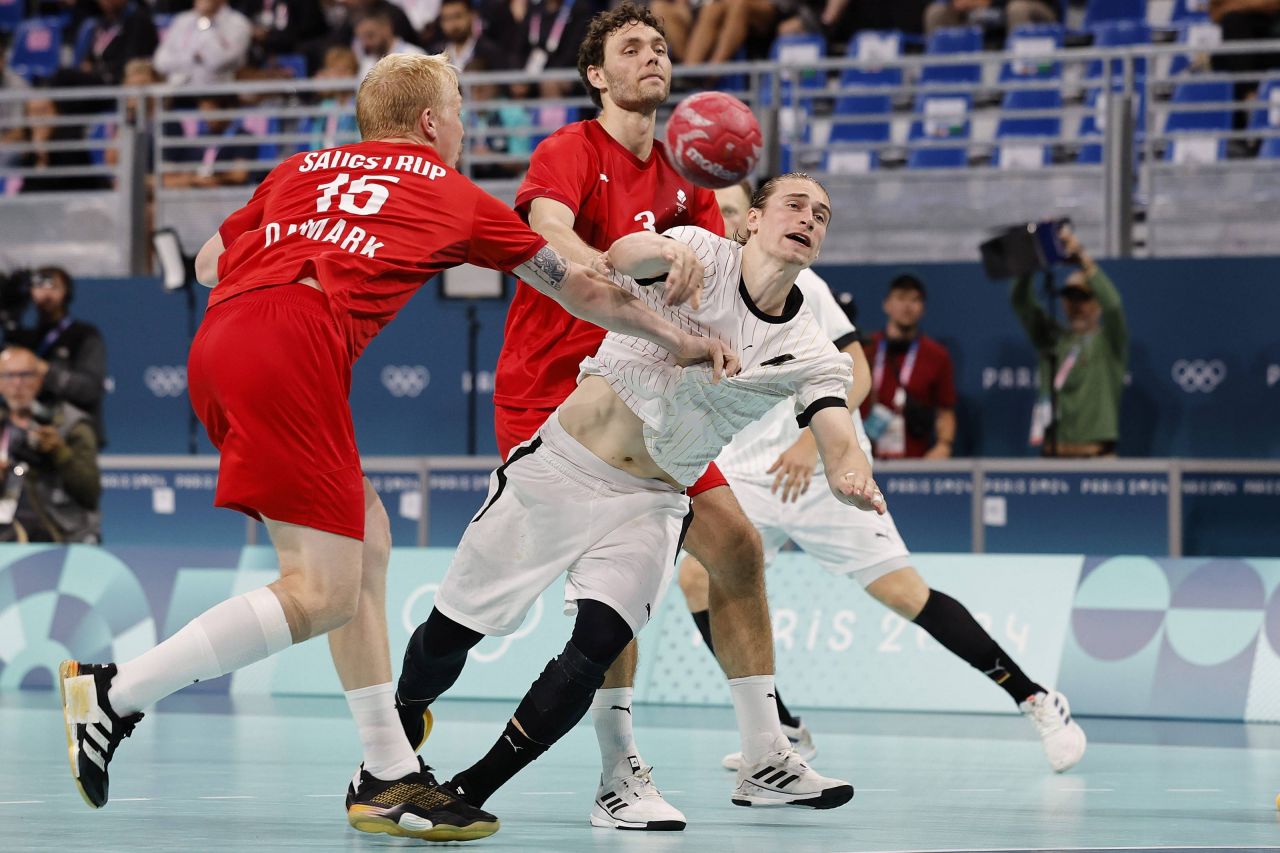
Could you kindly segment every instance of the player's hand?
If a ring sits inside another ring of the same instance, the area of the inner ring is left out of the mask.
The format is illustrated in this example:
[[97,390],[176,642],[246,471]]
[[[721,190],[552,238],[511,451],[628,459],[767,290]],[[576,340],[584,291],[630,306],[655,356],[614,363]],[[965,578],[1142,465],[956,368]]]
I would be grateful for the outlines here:
[[661,250],[661,257],[671,265],[666,277],[664,301],[667,306],[687,304],[694,309],[700,308],[704,271],[703,266],[696,253],[686,244],[676,240],[664,239],[665,244]]
[[687,366],[704,363],[710,363],[712,370],[712,382],[717,383],[725,376],[734,376],[741,371],[739,355],[720,340],[684,334],[682,346],[674,353],[680,366]]
[[37,451],[43,454],[49,454],[60,448],[64,442],[57,429],[51,425],[42,425],[36,427],[28,432],[28,440]]
[[816,446],[797,442],[779,456],[766,472],[776,474],[770,493],[777,494],[781,487],[783,503],[794,502],[809,489],[817,462]]
[[886,503],[882,493],[869,472],[852,471],[837,475],[828,475],[832,491],[842,502],[865,511],[873,511],[880,515],[884,515],[886,511]]

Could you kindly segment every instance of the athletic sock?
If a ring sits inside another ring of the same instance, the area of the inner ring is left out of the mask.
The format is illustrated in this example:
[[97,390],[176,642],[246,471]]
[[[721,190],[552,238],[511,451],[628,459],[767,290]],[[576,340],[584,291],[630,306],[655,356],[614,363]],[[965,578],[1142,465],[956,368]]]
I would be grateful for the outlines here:
[[471,805],[480,808],[493,793],[525,767],[543,754],[550,747],[532,740],[509,721],[502,735],[484,757],[469,768],[456,775],[452,781],[459,795]]
[[619,763],[633,756],[639,761],[639,752],[634,736],[631,706],[633,694],[633,687],[596,689],[590,709],[593,724],[599,744],[603,772],[606,777],[610,777]]
[[1006,691],[1015,703],[1021,703],[1036,693],[1045,692],[1042,686],[1028,678],[1012,659],[981,626],[961,603],[937,590],[931,590],[924,606],[914,622],[950,651],[977,669]]
[[[709,651],[715,655],[710,626],[709,609],[699,611],[691,611],[691,616],[701,635]],[[774,694],[779,718],[782,725],[797,728],[801,725],[800,718],[792,714],[783,701],[780,694],[775,685]]]
[[122,715],[141,710],[189,684],[218,677],[263,659],[290,646],[292,637],[284,611],[272,590],[263,587],[227,600],[206,611],[163,642],[129,662],[120,665],[108,693],[108,699],[117,714]]
[[790,742],[782,731],[776,709],[774,691],[774,679],[772,675],[762,675],[732,679],[728,682],[730,689],[741,739],[744,762],[748,765],[756,763],[770,753],[789,748]]
[[362,746],[364,769],[376,778],[394,781],[419,770],[419,761],[406,739],[400,719],[394,705],[395,686],[389,682],[344,692],[345,696],[357,728]]

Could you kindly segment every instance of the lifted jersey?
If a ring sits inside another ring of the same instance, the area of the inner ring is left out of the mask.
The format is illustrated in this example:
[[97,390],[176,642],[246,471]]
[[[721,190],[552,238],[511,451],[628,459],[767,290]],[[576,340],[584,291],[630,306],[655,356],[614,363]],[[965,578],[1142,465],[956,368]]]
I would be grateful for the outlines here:
[[736,433],[788,399],[800,425],[807,425],[813,413],[827,406],[845,406],[851,375],[851,357],[836,349],[811,312],[804,309],[805,298],[798,287],[793,287],[780,315],[768,315],[753,303],[741,276],[741,245],[694,226],[669,229],[665,235],[691,245],[705,269],[701,307],[665,306],[661,287],[646,287],[623,275],[616,280],[654,310],[692,334],[719,339],[741,356],[742,372],[713,385],[710,365],[679,366],[671,353],[654,344],[632,336],[609,333],[595,356],[582,361],[582,374],[602,376],[643,422],[646,447],[656,464],[682,485],[693,484]]
[[[568,124],[539,144],[533,153],[528,173],[515,198],[516,209],[527,218],[532,201],[542,197],[562,203],[575,214],[574,231],[587,245],[604,252],[617,238],[643,230],[662,232],[679,225],[696,225],[723,234],[723,221],[713,192],[686,181],[672,166],[663,143],[656,140],[650,157],[643,162],[609,135],[596,120]],[[595,352],[606,334],[603,329],[571,315],[551,299],[520,282],[509,310],[495,378],[494,402],[501,407],[548,409],[558,406],[575,389],[580,361]]]
[[[763,417],[737,434],[716,460],[716,464],[735,479],[773,483],[774,475],[766,473],[781,454],[794,444],[801,434],[801,430],[792,414],[792,405],[784,401],[778,404]],[[824,334],[839,350],[858,340],[856,330],[834,297],[825,281],[815,273],[806,269],[801,272],[796,282],[804,296],[806,307],[812,312]],[[854,408],[852,417],[860,444],[868,460],[872,459],[872,447],[865,433],[860,415]],[[819,458],[817,471],[822,472],[822,462]]]
[[322,285],[332,313],[342,325],[353,362],[421,285],[444,269],[466,263],[508,272],[531,258],[545,243],[511,209],[441,162],[433,148],[424,145],[375,141],[294,155],[272,170],[245,206],[228,217],[219,230],[225,249],[218,263],[219,282],[210,296],[210,307],[245,292],[312,277]]

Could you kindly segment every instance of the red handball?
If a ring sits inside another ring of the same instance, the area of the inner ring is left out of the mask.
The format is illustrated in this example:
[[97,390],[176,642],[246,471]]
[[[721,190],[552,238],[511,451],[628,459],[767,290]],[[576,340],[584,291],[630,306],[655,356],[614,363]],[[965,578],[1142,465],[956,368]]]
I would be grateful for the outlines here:
[[675,168],[688,180],[702,187],[716,189],[732,186],[752,174],[761,156],[763,143],[761,129],[751,109],[739,99],[721,92],[703,92],[685,98],[675,109],[667,125],[667,147]]

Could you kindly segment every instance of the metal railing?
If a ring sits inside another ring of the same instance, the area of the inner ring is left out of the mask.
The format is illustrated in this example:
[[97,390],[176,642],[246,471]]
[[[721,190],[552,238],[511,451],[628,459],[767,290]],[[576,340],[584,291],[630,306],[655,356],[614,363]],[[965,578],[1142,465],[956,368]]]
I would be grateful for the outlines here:
[[[1269,152],[1280,137],[1280,93],[1267,103],[1236,98],[1238,92],[1264,86],[1272,75],[1201,71],[1189,55],[1280,54],[1280,40],[1195,47],[1187,44],[901,56],[888,60],[842,59],[678,67],[669,112],[681,92],[711,85],[729,89],[753,107],[760,118],[766,147],[760,174],[788,166],[807,167],[829,181],[839,215],[833,225],[846,239],[831,242],[828,261],[971,258],[986,227],[1065,212],[1102,255],[1274,252],[1274,224],[1280,211],[1280,159],[1252,157],[1257,146]],[[109,235],[118,256],[88,267],[101,272],[140,272],[146,265],[148,226],[174,225],[197,246],[277,162],[298,151],[355,141],[353,81],[297,80],[225,84],[196,90],[167,87],[0,91],[0,223],[25,262],[66,261],[69,243]],[[562,94],[578,81],[574,70],[558,70],[530,77],[522,72],[490,72],[462,77],[469,143],[459,168],[510,201],[534,144],[566,122],[595,113],[588,97]],[[1182,103],[1178,86],[1189,83],[1225,85],[1231,96]],[[929,75],[965,67],[980,69],[976,80],[929,82]],[[1021,110],[1013,102],[1023,93],[1049,93],[1045,104]],[[962,151],[952,165],[920,163],[933,151]],[[867,73],[889,71],[897,78],[889,85],[865,82]],[[1215,233],[1215,222],[1230,222],[1231,234]],[[1202,240],[1187,239],[1186,228],[1200,228]],[[50,227],[59,209],[65,231]],[[1224,198],[1223,183],[1242,192]],[[1188,64],[1188,70],[1170,75],[1174,64]]]

